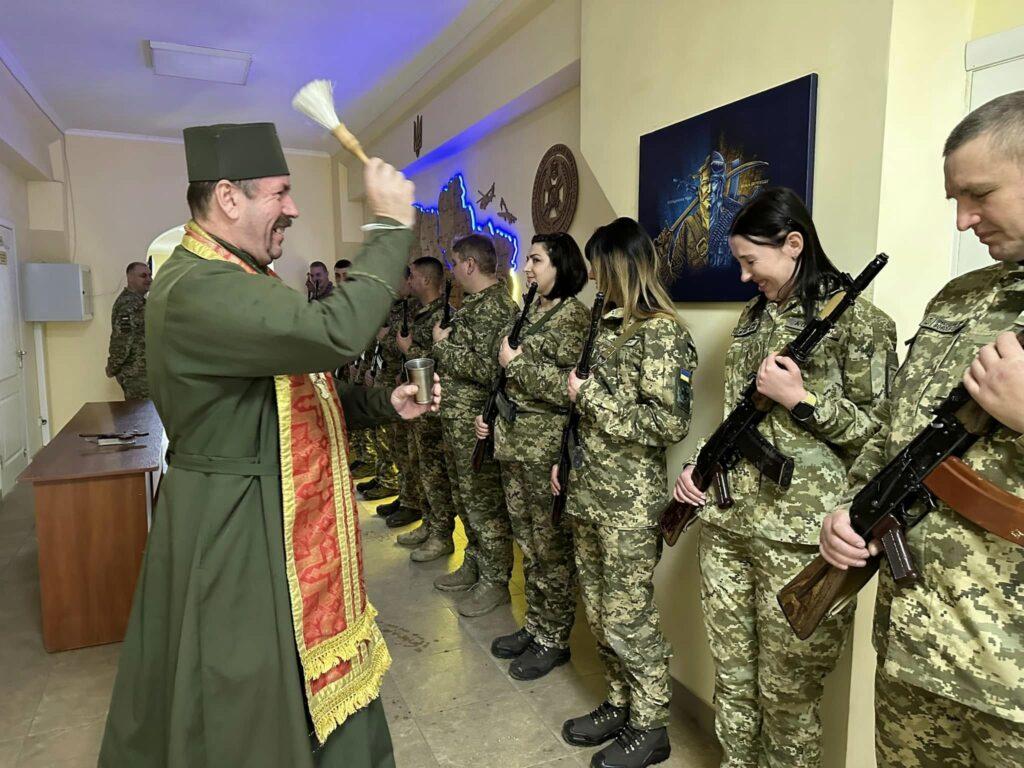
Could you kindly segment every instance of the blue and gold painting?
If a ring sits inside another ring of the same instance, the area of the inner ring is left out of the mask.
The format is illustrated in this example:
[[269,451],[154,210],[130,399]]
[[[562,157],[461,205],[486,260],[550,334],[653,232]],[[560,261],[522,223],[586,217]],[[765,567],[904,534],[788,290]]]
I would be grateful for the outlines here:
[[795,190],[811,208],[813,171],[817,74],[810,75],[751,96],[640,137],[639,221],[655,241],[667,284],[675,301],[745,301],[756,295],[756,285],[741,283],[739,266],[731,256],[727,233],[738,210],[767,186],[786,186]]

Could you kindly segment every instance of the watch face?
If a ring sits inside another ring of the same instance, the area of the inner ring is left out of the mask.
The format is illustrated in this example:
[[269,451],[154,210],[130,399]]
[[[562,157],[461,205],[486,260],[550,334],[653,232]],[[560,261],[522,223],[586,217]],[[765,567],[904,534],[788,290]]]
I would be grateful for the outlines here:
[[814,414],[814,406],[805,402],[800,402],[793,407],[790,414],[796,419],[800,421],[806,421]]

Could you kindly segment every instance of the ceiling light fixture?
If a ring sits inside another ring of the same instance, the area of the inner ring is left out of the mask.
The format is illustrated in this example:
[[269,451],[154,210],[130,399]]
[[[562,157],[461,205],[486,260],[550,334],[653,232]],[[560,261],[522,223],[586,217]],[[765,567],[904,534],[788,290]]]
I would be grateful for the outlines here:
[[215,82],[242,85],[246,83],[253,55],[246,53],[156,41],[149,41],[151,52],[154,72],[159,75],[197,79]]

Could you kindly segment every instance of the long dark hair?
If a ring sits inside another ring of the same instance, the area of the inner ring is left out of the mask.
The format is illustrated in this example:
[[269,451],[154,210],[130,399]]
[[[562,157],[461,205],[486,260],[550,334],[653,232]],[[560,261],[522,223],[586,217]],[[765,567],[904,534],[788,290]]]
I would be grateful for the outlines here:
[[[734,219],[730,231],[730,236],[741,236],[756,244],[780,247],[791,232],[800,232],[804,241],[804,248],[798,257],[793,275],[783,287],[792,295],[800,298],[805,320],[809,321],[814,317],[818,300],[845,286],[846,278],[826,255],[809,212],[800,197],[791,189],[784,187],[769,187],[743,206]],[[753,309],[753,316],[759,316],[768,298],[762,293]]]
[[588,279],[586,263],[578,245],[571,236],[561,231],[548,234],[537,234],[532,238],[531,244],[542,244],[556,272],[556,279],[550,294],[545,297],[550,300],[576,296],[585,285]]

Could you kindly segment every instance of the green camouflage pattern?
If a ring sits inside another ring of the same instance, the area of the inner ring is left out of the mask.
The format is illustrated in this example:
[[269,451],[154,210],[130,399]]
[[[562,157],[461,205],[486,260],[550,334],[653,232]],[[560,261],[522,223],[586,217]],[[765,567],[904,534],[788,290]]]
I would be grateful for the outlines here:
[[557,461],[562,427],[569,403],[566,387],[567,375],[577,362],[589,325],[589,310],[573,296],[560,302],[553,311],[532,304],[521,339],[521,353],[508,365],[506,394],[517,406],[518,417],[511,424],[500,417],[495,422],[494,455],[499,460],[513,537],[522,552],[526,603],[526,612],[523,625],[543,646],[567,649],[576,609],[576,586],[571,527],[566,517],[556,527],[551,520],[550,466]]
[[467,555],[476,558],[481,583],[503,586],[509,582],[513,561],[511,527],[505,501],[502,478],[498,462],[491,458],[485,458],[479,472],[472,471],[471,456],[477,439],[472,418],[459,420],[443,418],[445,443],[451,463],[448,468],[452,478],[453,493],[468,538]]
[[629,723],[636,728],[646,730],[667,726],[671,691],[668,664],[671,650],[661,631],[659,612],[654,599],[653,573],[661,555],[662,541],[657,528],[623,528],[590,523],[577,517],[571,519],[579,586],[589,624],[596,641],[608,689],[607,700],[617,707],[629,707]]
[[467,543],[464,552],[464,557],[476,560],[479,553],[479,548],[475,532],[469,525],[465,507],[459,485],[459,476],[456,469],[457,458],[454,448],[455,440],[451,432],[453,422],[442,420],[443,432],[443,446],[445,458],[445,464],[448,475],[452,501],[457,517],[462,520],[464,533],[467,539]]
[[[888,676],[1017,724],[1024,720],[1024,549],[985,531],[941,504],[908,533],[909,547],[922,578],[914,585],[897,589],[886,564],[881,567],[875,618],[874,644]],[[981,347],[993,341],[1000,332],[1024,328],[1024,263],[1002,263],[963,275],[949,282],[928,305],[905,362],[893,380],[891,411],[853,466],[850,476],[852,487],[859,488],[931,421],[931,411],[955,387]],[[1024,497],[1024,437],[1000,425],[991,434],[975,443],[962,459],[979,474],[1019,497]]]
[[453,532],[456,511],[452,497],[447,463],[444,451],[444,440],[441,420],[435,417],[431,418],[421,418],[414,421],[412,432],[416,463],[418,467],[422,493],[427,502],[423,510],[424,525],[428,526],[431,534],[443,540],[450,540]]
[[498,370],[497,353],[501,338],[520,310],[509,295],[507,283],[500,281],[476,294],[465,294],[461,308],[452,313],[451,335],[433,347],[433,355],[438,365],[444,394],[441,405],[441,416],[445,419],[468,420],[471,428],[473,420],[482,410]]
[[122,389],[126,399],[149,399],[149,391],[146,367],[145,329],[145,297],[125,288],[114,302],[111,313],[111,332],[106,370],[108,376],[115,377]]
[[[780,542],[817,545],[822,518],[832,510],[845,491],[845,477],[853,460],[869,438],[879,430],[887,395],[886,384],[897,367],[895,326],[890,317],[862,297],[851,306],[801,369],[805,389],[817,397],[816,411],[808,422],[801,424],[781,405],[772,409],[758,429],[778,450],[795,461],[791,486],[786,491],[761,475],[749,461],[743,460],[728,474],[735,506],[724,511],[711,502],[700,509],[699,518],[741,535],[760,537]],[[729,413],[765,357],[781,351],[805,326],[801,300],[793,297],[781,305],[768,301],[758,317],[752,312],[756,299],[747,304],[734,329],[725,364],[725,414]]]
[[564,515],[557,525],[553,523],[551,515],[551,493],[549,479],[551,459],[538,462],[500,462],[502,477],[505,483],[505,498],[513,536],[522,553],[526,610],[523,625],[541,645],[551,648],[567,648],[576,610],[576,584],[572,534],[568,517]]
[[878,768],[1019,768],[1024,765],[1024,725],[997,717],[890,677],[879,667],[875,681],[876,721],[876,758]]
[[[515,461],[530,463],[547,463],[548,468],[557,461],[562,430],[569,403],[566,384],[569,372],[576,366],[589,326],[589,310],[575,296],[561,302],[539,331],[531,332],[531,327],[547,314],[535,301],[528,314],[526,327],[521,338],[521,354],[512,360],[507,368],[506,394],[509,399],[516,403],[518,414],[516,421],[511,424],[501,418],[495,420],[495,456],[500,462]],[[543,480],[549,498],[546,506],[550,508],[550,488],[546,474]],[[511,331],[511,325],[503,335]]]
[[398,469],[395,462],[394,439],[394,425],[386,425],[375,428],[372,433],[376,455],[375,474],[378,482],[383,489],[397,493],[399,489]]
[[399,497],[401,506],[424,513],[427,508],[420,475],[418,457],[415,447],[413,431],[413,422],[400,422],[395,425],[395,455],[399,473]]
[[807,642],[797,639],[777,605],[775,593],[819,554],[816,546],[780,542],[738,534],[710,523],[702,523],[698,544],[702,604],[711,653],[715,664],[715,731],[723,751],[722,768],[816,768],[821,765],[822,726],[819,712],[824,680],[835,666],[853,618],[852,605],[837,616],[823,622]]
[[669,317],[659,316],[643,321],[638,331],[609,360],[605,360],[622,326],[621,309],[606,314],[595,343],[595,362],[590,379],[581,385],[577,399],[581,439],[585,455],[582,468],[573,470],[566,512],[585,523],[623,528],[655,528],[666,498],[667,476],[665,449],[686,437],[691,418],[691,391],[689,380],[697,366],[697,353],[689,333]]

